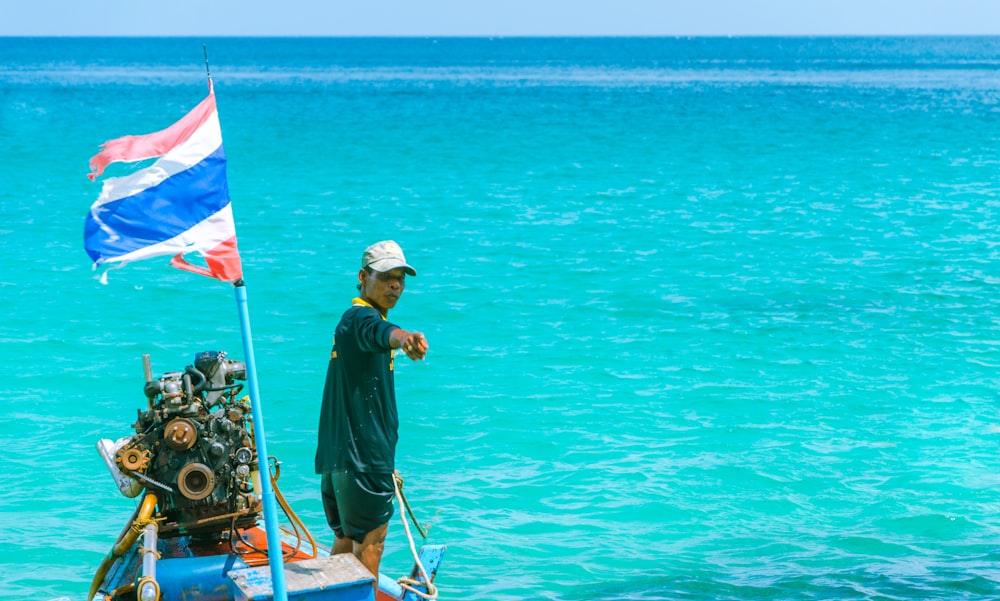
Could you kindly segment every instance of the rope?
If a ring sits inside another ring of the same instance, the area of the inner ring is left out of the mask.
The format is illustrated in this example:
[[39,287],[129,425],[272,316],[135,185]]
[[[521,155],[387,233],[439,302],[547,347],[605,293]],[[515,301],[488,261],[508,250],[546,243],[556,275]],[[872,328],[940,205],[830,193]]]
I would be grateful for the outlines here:
[[273,491],[277,500],[282,508],[292,527],[297,543],[291,557],[293,557],[297,555],[302,544],[302,535],[304,535],[311,545],[312,553],[312,558],[318,557],[318,551],[316,541],[298,515],[294,512],[277,486],[277,481],[280,476],[280,463],[272,456],[268,459],[274,459],[275,472],[271,479]]
[[129,525],[122,532],[109,553],[102,561],[93,579],[87,599],[94,599],[111,567],[135,542],[140,533],[134,527],[137,522],[147,523],[156,520],[153,516],[158,499],[154,493],[147,491],[146,495],[138,506],[130,519]]
[[[402,589],[408,591],[425,600],[432,601],[437,599],[438,591],[428,576],[416,550],[414,540],[409,528],[409,524],[404,516],[400,514],[411,552],[418,570],[423,579],[422,581],[407,577],[401,577],[396,581]],[[393,477],[396,499],[406,507],[412,519],[413,515],[401,492],[403,481],[396,470]],[[413,519],[415,524],[425,538],[427,537],[417,521]],[[427,593],[413,587],[422,585],[426,587]]]
[[394,479],[398,481],[397,491],[403,505],[404,505],[410,518],[420,534],[421,534],[422,538],[426,540],[427,536],[426,530],[424,529],[416,518],[411,507],[403,493],[403,488],[404,482],[403,478],[398,475],[398,470],[394,474]]
[[143,519],[140,517],[133,521],[129,529],[137,535],[142,535],[146,526],[149,524],[155,523],[159,527],[160,523],[164,522],[167,517],[151,517],[148,519]]
[[[277,486],[277,481],[280,476],[280,462],[273,456],[269,457],[267,476],[271,479],[272,489],[279,504],[291,524],[291,530],[279,525],[279,531],[287,533],[297,538],[295,546],[286,553],[282,544],[282,557],[287,561],[293,560],[299,555],[303,542],[303,535],[308,540],[312,548],[312,555],[305,558],[314,558],[318,556],[318,548],[315,540],[300,518],[291,508]],[[247,564],[254,567],[268,564],[268,549],[259,548],[246,538],[236,526],[236,519],[242,514],[233,512],[229,530],[229,546],[232,553],[236,555],[240,555]],[[249,551],[237,549],[237,542],[247,547]],[[253,553],[257,553],[264,556],[260,558],[245,557]],[[274,471],[270,471],[273,465]]]

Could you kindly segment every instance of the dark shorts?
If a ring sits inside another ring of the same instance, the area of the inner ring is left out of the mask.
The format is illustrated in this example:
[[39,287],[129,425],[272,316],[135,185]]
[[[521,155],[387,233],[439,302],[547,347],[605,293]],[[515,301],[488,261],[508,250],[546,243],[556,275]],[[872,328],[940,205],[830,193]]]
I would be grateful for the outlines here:
[[362,542],[367,533],[388,522],[393,513],[394,486],[392,473],[363,473],[342,471],[324,473],[321,478],[321,494],[327,521],[337,536],[346,536],[357,542]]

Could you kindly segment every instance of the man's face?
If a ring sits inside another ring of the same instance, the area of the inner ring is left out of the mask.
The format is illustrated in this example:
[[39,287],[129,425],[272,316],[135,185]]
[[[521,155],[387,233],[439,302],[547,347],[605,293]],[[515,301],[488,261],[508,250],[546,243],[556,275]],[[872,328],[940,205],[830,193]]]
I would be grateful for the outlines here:
[[405,288],[405,279],[406,275],[402,267],[385,272],[372,271],[370,274],[363,270],[360,274],[362,289],[362,297],[386,312],[394,307]]

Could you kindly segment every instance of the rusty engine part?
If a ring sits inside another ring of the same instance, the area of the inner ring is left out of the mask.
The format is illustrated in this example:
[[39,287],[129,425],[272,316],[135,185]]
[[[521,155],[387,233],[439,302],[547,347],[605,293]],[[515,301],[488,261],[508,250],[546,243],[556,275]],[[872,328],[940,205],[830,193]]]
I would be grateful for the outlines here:
[[115,452],[115,462],[123,474],[135,479],[160,498],[159,515],[165,519],[160,532],[163,537],[191,534],[209,537],[220,535],[232,527],[249,527],[260,518],[261,502],[254,490],[253,477],[258,468],[249,403],[236,397],[244,386],[235,381],[246,379],[245,364],[228,359],[224,351],[210,351],[197,354],[193,365],[187,366],[183,372],[169,372],[153,381],[146,355],[146,382],[144,390],[148,400],[148,410],[139,410],[134,427],[136,433]]

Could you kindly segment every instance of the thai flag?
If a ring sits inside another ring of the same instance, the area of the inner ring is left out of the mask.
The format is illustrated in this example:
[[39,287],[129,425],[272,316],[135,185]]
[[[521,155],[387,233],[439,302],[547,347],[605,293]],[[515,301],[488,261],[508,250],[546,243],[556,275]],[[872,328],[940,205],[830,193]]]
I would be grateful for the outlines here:
[[[91,208],[85,224],[85,247],[95,266],[113,263],[120,264],[160,256],[173,256],[170,264],[178,268],[230,282],[242,279],[242,271],[226,175],[226,161],[214,94],[210,81],[208,97],[180,120],[162,131],[140,136],[127,136],[106,142],[90,162],[92,180],[100,175],[109,164],[120,161],[131,162],[156,158],[154,163],[127,176],[105,179],[101,194]],[[182,255],[194,251],[203,256],[207,267],[192,265]]]

